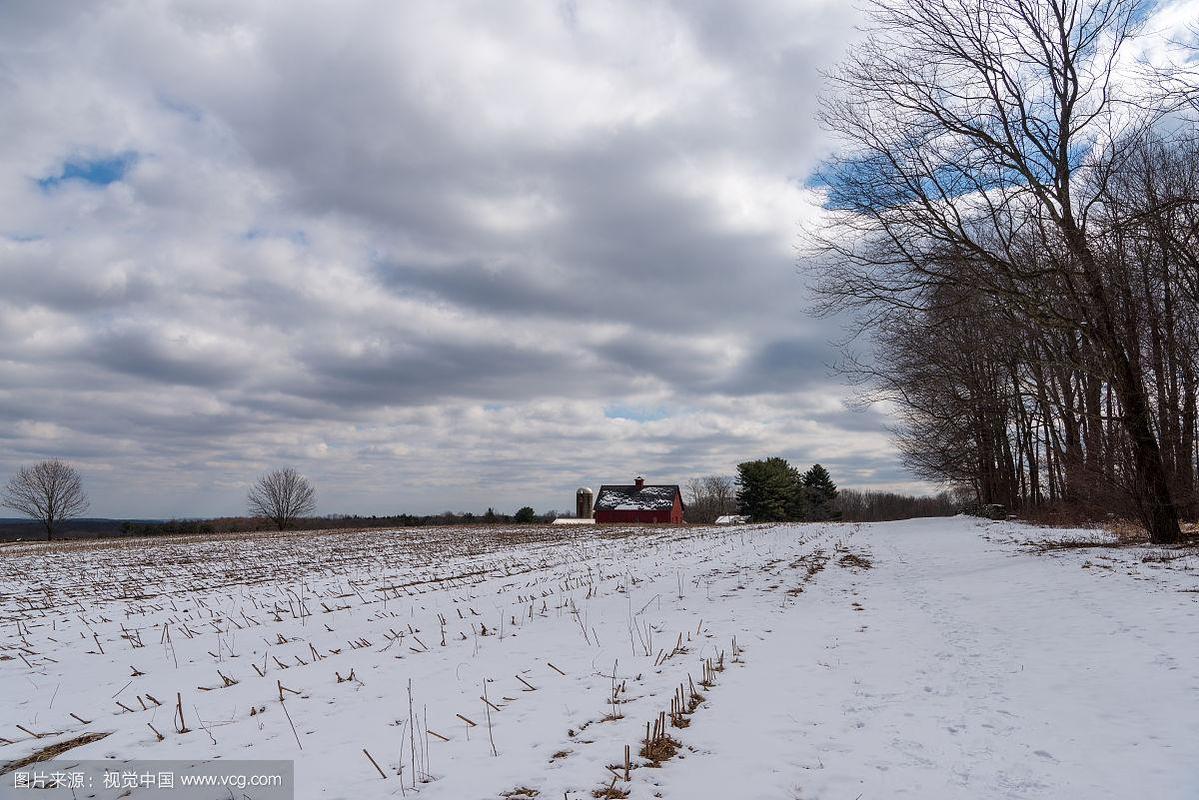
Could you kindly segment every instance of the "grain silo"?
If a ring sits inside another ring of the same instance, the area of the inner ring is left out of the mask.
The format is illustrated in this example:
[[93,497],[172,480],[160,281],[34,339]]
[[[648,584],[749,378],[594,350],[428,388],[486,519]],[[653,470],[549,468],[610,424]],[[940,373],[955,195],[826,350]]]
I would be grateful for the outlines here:
[[580,519],[590,519],[593,515],[593,493],[591,489],[586,487],[580,487],[576,493],[576,517]]

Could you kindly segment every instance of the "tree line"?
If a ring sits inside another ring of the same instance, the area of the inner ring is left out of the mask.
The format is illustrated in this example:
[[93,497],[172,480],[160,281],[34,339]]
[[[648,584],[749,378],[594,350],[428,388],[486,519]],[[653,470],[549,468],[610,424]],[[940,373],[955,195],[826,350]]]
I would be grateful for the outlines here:
[[[556,511],[537,512],[528,505],[512,514],[494,512],[446,511],[434,514],[412,514],[372,515],[342,514],[299,517],[288,522],[286,529],[299,531],[318,530],[376,529],[476,525],[531,524],[547,524],[559,516]],[[198,535],[260,531],[277,528],[271,521],[261,517],[219,517],[208,519],[174,519],[159,521],[126,521],[121,523],[120,530],[123,535],[135,536],[182,535]]]
[[[947,494],[936,498],[917,498],[884,492],[839,490],[826,469],[818,463],[802,473],[782,458],[776,457],[740,463],[737,476],[707,476],[687,482],[687,521],[701,524],[714,522],[723,515],[742,515],[759,522],[836,520],[871,521],[957,513]],[[362,528],[394,528],[443,525],[542,524],[552,522],[559,514],[553,510],[540,514],[528,505],[511,514],[497,513],[492,507],[482,514],[449,511],[428,515],[349,515],[313,516],[317,498],[313,483],[292,468],[282,468],[265,473],[254,482],[246,496],[248,516],[156,521],[124,521],[119,532],[128,536],[195,535],[257,531],[271,528],[281,531]],[[0,503],[41,523],[50,541],[66,521],[79,517],[90,505],[79,470],[64,461],[50,460],[17,470],[0,493]]]
[[840,520],[848,522],[874,522],[907,519],[922,517],[951,516],[963,510],[963,501],[947,491],[930,496],[917,497],[889,491],[841,489],[837,494],[834,506]]
[[837,505],[838,490],[827,470],[818,463],[802,474],[780,456],[739,463],[736,477],[713,475],[690,480],[686,486],[688,504],[686,518],[691,523],[711,523],[723,516],[745,516],[756,522],[785,521],[813,521],[839,519],[841,512]]
[[[489,507],[484,514],[446,512],[430,515],[361,516],[357,515],[313,516],[316,505],[316,492],[312,482],[291,467],[266,472],[251,485],[246,500],[249,516],[208,519],[175,519],[164,521],[125,521],[120,528],[123,535],[189,535],[263,530],[359,528],[374,527],[404,527],[473,524],[524,524],[547,523],[557,517],[556,510],[540,515],[531,506],[524,506],[511,515],[498,513]],[[0,492],[0,506],[12,509],[38,522],[51,541],[66,521],[80,517],[91,505],[80,474],[74,466],[57,459],[19,468]]]
[[1017,0],[971,4],[967,14],[957,0],[876,0],[868,5],[874,30],[831,77],[837,92],[824,100],[823,120],[847,144],[821,171],[828,214],[823,226],[810,230],[823,313],[851,315],[873,351],[868,359],[847,358],[845,369],[860,380],[866,400],[889,400],[899,411],[898,444],[907,466],[924,479],[968,490],[980,504],[1003,504],[1013,509],[1068,508],[1080,515],[1121,514],[1140,519],[1155,543],[1179,541],[1181,520],[1196,519],[1199,376],[1199,87],[1192,61],[1164,71],[1131,64],[1131,48],[1152,7],[1137,0]]
[[723,516],[745,516],[756,521],[811,521],[832,519],[848,522],[873,522],[937,516],[951,516],[961,512],[970,499],[947,491],[930,496],[915,496],[889,491],[838,488],[825,468],[818,464],[802,475],[780,457],[742,463],[736,476],[711,475],[690,480],[686,483],[687,508],[686,519],[692,523],[711,523]]

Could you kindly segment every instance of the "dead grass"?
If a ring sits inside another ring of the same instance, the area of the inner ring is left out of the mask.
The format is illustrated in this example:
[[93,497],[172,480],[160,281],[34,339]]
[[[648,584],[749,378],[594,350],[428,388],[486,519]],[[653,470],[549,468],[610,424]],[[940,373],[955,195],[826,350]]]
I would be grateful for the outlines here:
[[667,735],[659,737],[642,745],[640,756],[650,761],[649,766],[660,767],[662,763],[673,757],[681,747],[681,743]]
[[[1159,564],[1172,569],[1190,569],[1190,559],[1199,556],[1199,525],[1192,523],[1182,524],[1183,540],[1175,545],[1157,545],[1150,547],[1147,532],[1137,524],[1126,520],[1111,520],[1092,530],[1075,533],[1071,532],[1058,537],[1026,540],[1024,544],[1038,552],[1045,553],[1074,550],[1141,550],[1138,560],[1144,564]],[[1085,569],[1096,568],[1113,569],[1112,565],[1097,562],[1115,560],[1128,564],[1131,560],[1129,555],[1116,556],[1095,556],[1096,560],[1087,559],[1081,566]],[[1172,562],[1183,562],[1179,566]]]
[[1069,550],[1099,548],[1115,548],[1129,546],[1136,543],[1124,543],[1115,535],[1102,531],[1095,531],[1095,533],[1052,538],[1027,540],[1026,544],[1040,552],[1049,552],[1061,550]]
[[[1024,543],[1040,552],[1077,549],[1138,547],[1150,544],[1148,533],[1144,527],[1134,519],[1123,517],[1114,517],[1098,521],[1080,519],[1075,516],[1049,515],[1021,519],[1042,528],[1081,528],[1084,532],[1062,536],[1028,540]],[[1192,522],[1181,524],[1183,539],[1179,547],[1199,547],[1199,523]]]
[[824,550],[818,549],[797,559],[790,564],[791,569],[804,569],[800,585],[788,590],[787,594],[793,596],[801,594],[805,585],[813,580],[826,566],[830,559]]
[[1120,545],[1131,545],[1144,544],[1149,541],[1148,532],[1140,525],[1130,520],[1122,519],[1115,519],[1105,523],[1102,529],[1114,536]]
[[518,787],[511,790],[500,793],[500,796],[512,800],[525,800],[528,798],[533,798],[539,796],[539,790],[527,787]]
[[1146,552],[1141,559],[1142,563],[1168,563],[1177,560],[1190,557],[1195,554],[1193,550],[1189,549],[1172,550],[1162,549],[1156,549]]
[[629,790],[624,788],[619,788],[615,786],[615,779],[613,782],[607,786],[596,789],[592,791],[592,796],[596,798],[617,799],[628,798],[630,794]]
[[110,735],[111,732],[95,732],[87,733],[71,739],[64,740],[40,749],[23,758],[6,764],[0,768],[0,775],[37,763],[55,758],[61,754],[75,748],[101,740]]
[[857,570],[867,570],[873,568],[873,563],[871,559],[864,555],[849,552],[842,556],[838,561],[840,567]]

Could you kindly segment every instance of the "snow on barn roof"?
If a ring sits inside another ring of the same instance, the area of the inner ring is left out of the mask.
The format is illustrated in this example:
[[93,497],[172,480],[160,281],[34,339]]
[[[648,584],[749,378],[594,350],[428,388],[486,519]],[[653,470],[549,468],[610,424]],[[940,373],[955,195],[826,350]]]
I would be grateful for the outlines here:
[[644,485],[640,487],[633,485],[602,485],[594,505],[594,510],[619,511],[646,510],[667,510],[672,508],[676,494],[681,494],[679,486],[675,485]]

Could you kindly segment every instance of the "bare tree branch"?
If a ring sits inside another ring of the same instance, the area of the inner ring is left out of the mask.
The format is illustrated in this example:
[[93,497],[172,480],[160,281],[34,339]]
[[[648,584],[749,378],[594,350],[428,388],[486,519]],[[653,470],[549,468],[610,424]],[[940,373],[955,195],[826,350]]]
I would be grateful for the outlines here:
[[280,531],[291,525],[299,517],[311,514],[315,508],[315,490],[309,481],[292,468],[284,468],[269,472],[258,479],[247,495],[248,508],[251,515],[271,520]]
[[[1186,216],[1192,194],[1180,191],[1152,203],[1132,203],[1116,189],[1145,164],[1138,155],[1179,106],[1176,86],[1168,94],[1151,81],[1127,82],[1118,66],[1126,43],[1137,35],[1150,7],[1145,0],[867,0],[871,33],[829,78],[837,91],[823,101],[823,121],[844,140],[844,150],[823,169],[828,215],[807,237],[816,251],[822,313],[851,312],[882,348],[881,358],[860,373],[910,414],[901,444],[918,473],[972,481],[980,492],[1018,498],[1027,488],[1026,460],[1046,441],[1071,452],[1064,462],[1084,459],[1082,436],[1095,453],[1101,448],[1099,396],[1107,389],[1109,414],[1122,428],[1119,444],[1128,453],[1128,487],[1155,542],[1179,540],[1177,494],[1190,483],[1179,478],[1176,445],[1190,424],[1163,428],[1174,385],[1193,386],[1182,365],[1177,304],[1168,286],[1160,315],[1154,296],[1156,276],[1142,269],[1133,235],[1155,221]],[[1173,224],[1141,255],[1192,241],[1184,226]],[[1145,376],[1163,376],[1168,367],[1178,373],[1151,390]],[[1051,425],[1038,415],[1071,409]],[[1151,311],[1148,343],[1139,338]],[[1020,432],[1014,444],[1007,436],[1011,425]],[[1024,395],[1030,376],[1036,388]]]

